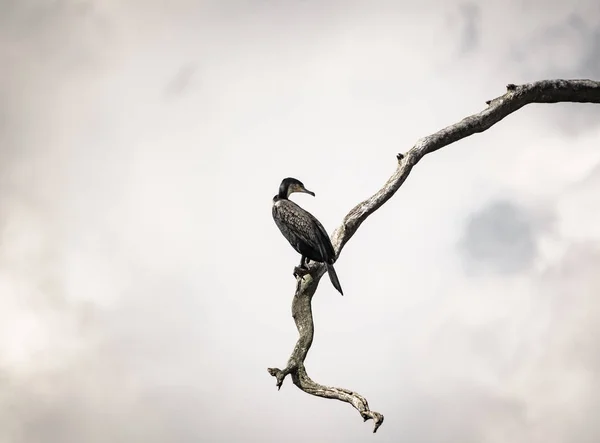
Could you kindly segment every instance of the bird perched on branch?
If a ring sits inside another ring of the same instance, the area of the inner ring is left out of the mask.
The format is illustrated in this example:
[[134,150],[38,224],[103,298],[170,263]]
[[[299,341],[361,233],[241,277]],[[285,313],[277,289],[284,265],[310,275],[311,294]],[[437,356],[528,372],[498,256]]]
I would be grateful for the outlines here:
[[273,201],[272,214],[275,222],[284,236],[297,252],[301,254],[300,266],[295,269],[294,276],[298,275],[307,269],[308,260],[325,263],[331,281],[334,287],[343,295],[342,289],[333,265],[336,260],[336,255],[328,234],[320,222],[311,214],[289,199],[290,195],[295,192],[306,193],[315,197],[315,193],[306,189],[302,182],[294,178],[285,178],[280,185],[278,195],[274,196]]

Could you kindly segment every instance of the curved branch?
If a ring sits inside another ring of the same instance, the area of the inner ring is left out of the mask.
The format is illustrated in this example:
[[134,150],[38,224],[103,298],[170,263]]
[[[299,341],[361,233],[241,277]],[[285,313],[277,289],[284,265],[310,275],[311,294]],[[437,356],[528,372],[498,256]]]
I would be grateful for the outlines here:
[[268,372],[277,379],[276,386],[280,389],[285,378],[291,374],[293,383],[304,392],[317,396],[343,401],[349,403],[358,410],[364,420],[374,419],[374,433],[384,421],[384,415],[370,410],[367,400],[358,393],[342,388],[338,388],[321,385],[313,381],[307,374],[304,363],[314,337],[314,324],[312,314],[312,298],[317,288],[319,280],[322,275],[324,267],[313,264],[309,266],[310,272],[303,277],[298,278],[298,284],[292,304],[292,314],[299,332],[299,338],[284,370],[277,368],[268,368]]
[[[585,103],[600,103],[600,82],[589,80],[546,80],[517,86],[513,84],[507,85],[507,92],[503,95],[486,102],[488,107],[480,113],[469,116],[459,122],[421,139],[405,154],[397,154],[398,164],[396,170],[380,190],[371,197],[355,206],[345,217],[340,227],[335,230],[332,236],[332,241],[338,257],[346,244],[364,221],[394,195],[409,175],[413,167],[426,155],[464,138],[484,131],[527,104],[568,102]],[[318,263],[311,263],[308,274],[298,278],[296,291],[292,305],[292,314],[299,332],[299,338],[284,370],[269,367],[268,372],[277,379],[277,388],[280,388],[286,376],[291,374],[294,384],[307,393],[318,396],[347,402],[357,409],[365,421],[370,419],[374,419],[374,433],[384,421],[383,415],[370,410],[365,398],[353,391],[319,385],[309,378],[304,367],[304,362],[314,338],[314,326],[311,303],[320,279],[325,272],[325,267]]]
[[513,84],[507,85],[507,92],[501,96],[486,102],[488,107],[479,113],[465,118],[459,122],[421,139],[405,155],[401,154],[397,155],[399,163],[396,170],[381,189],[371,197],[355,206],[346,216],[341,225],[333,234],[333,244],[338,255],[346,244],[366,218],[373,213],[394,195],[407,178],[412,169],[425,155],[438,150],[459,140],[484,131],[527,104],[538,103],[574,102],[581,103],[600,103],[600,82],[589,80],[545,80],[517,86]]

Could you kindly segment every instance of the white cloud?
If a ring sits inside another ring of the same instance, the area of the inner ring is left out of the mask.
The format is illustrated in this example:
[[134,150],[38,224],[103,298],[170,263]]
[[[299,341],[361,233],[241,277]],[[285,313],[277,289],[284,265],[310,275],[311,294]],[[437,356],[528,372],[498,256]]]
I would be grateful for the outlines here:
[[[0,73],[2,105],[0,184],[0,381],[6,394],[0,404],[0,436],[8,442],[59,441],[178,441],[254,439],[264,441],[323,439],[361,442],[369,431],[348,406],[309,397],[288,382],[279,393],[265,368],[284,364],[297,336],[289,310],[294,282],[291,272],[298,259],[271,221],[270,202],[282,177],[297,176],[318,196],[297,199],[332,231],[346,211],[379,187],[395,167],[395,153],[406,151],[419,138],[484,107],[484,101],[502,93],[505,84],[523,79],[522,66],[510,58],[513,46],[533,39],[570,10],[593,21],[595,2],[553,6],[481,3],[480,46],[456,60],[462,29],[450,25],[459,4],[383,4],[320,2],[169,2],[111,2],[83,5],[65,1],[48,10],[35,2],[5,2],[0,37],[0,54],[9,70]],[[548,125],[542,107],[529,107],[510,117],[491,130],[431,155],[420,164],[396,196],[361,227],[335,266],[347,296],[340,297],[325,279],[314,301],[317,336],[306,365],[314,380],[358,390],[387,418],[377,438],[396,442],[399,435],[414,441],[564,441],[564,435],[598,436],[579,411],[594,403],[586,392],[597,388],[585,352],[595,349],[594,277],[590,271],[553,272],[579,260],[595,264],[595,256],[572,250],[572,243],[596,240],[594,181],[582,181],[598,162],[598,128],[573,136]],[[532,272],[512,278],[465,278],[455,249],[467,216],[502,195],[517,196],[522,205],[554,216],[551,228],[539,226],[540,254]],[[165,97],[165,90],[186,66],[195,66],[192,79],[177,97]],[[541,79],[550,68],[541,49],[527,57]],[[298,431],[297,420],[311,420]]]

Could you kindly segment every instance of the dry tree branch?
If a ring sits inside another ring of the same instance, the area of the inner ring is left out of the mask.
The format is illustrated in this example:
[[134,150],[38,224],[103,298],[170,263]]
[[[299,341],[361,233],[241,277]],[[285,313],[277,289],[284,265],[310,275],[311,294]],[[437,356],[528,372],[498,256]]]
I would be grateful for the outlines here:
[[[545,80],[521,85],[508,84],[506,94],[486,102],[488,107],[480,113],[469,116],[459,122],[421,139],[405,155],[397,154],[398,164],[396,170],[380,190],[371,197],[355,206],[346,216],[341,225],[332,235],[332,241],[338,257],[345,245],[365,220],[394,195],[407,178],[412,169],[425,155],[476,133],[483,132],[510,114],[530,103],[552,103],[565,102],[588,103],[600,103],[600,82],[589,80]],[[314,337],[314,326],[311,303],[320,279],[325,272],[325,267],[319,263],[311,263],[308,274],[299,278],[292,305],[292,314],[299,332],[299,338],[284,370],[269,367],[268,372],[277,379],[277,388],[280,388],[286,376],[291,374],[294,384],[307,393],[321,397],[335,399],[347,402],[357,409],[365,421],[370,419],[374,420],[374,433],[385,419],[382,414],[370,410],[366,399],[354,391],[320,385],[311,380],[307,374],[304,363]]]

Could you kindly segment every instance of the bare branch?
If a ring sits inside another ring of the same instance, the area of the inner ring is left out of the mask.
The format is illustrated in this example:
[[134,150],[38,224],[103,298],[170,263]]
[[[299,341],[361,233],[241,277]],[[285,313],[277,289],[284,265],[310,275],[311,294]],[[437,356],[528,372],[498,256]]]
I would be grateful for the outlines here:
[[420,139],[413,148],[403,155],[398,155],[399,163],[396,170],[381,189],[371,197],[355,206],[346,216],[341,225],[333,234],[333,244],[338,255],[345,245],[365,219],[374,212],[393,196],[406,179],[414,166],[426,155],[464,138],[484,131],[527,104],[540,103],[574,102],[581,103],[600,103],[600,82],[589,80],[546,80],[517,86],[513,84],[507,85],[507,93],[487,102],[489,107],[479,113],[470,116],[433,134]]
[[[600,82],[589,80],[546,80],[522,85],[508,84],[506,94],[486,102],[488,107],[480,113],[467,117],[459,122],[421,139],[405,154],[397,154],[398,164],[396,170],[380,190],[371,197],[355,206],[346,216],[341,225],[332,235],[332,241],[338,257],[346,244],[364,221],[394,195],[407,178],[413,167],[426,155],[471,135],[483,132],[510,114],[530,103],[552,103],[565,102],[588,103],[600,103]],[[311,263],[308,274],[299,278],[292,306],[292,314],[299,332],[299,338],[285,369],[269,368],[269,373],[277,379],[277,386],[280,388],[286,376],[290,374],[295,385],[305,392],[318,396],[347,402],[357,409],[365,421],[373,418],[375,433],[384,420],[383,415],[370,410],[365,398],[353,391],[320,385],[312,381],[307,375],[304,363],[314,337],[314,326],[311,303],[320,279],[325,272],[325,267],[318,263]]]

